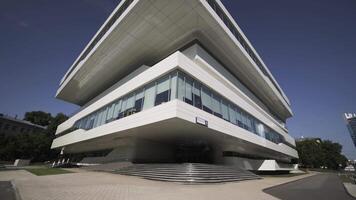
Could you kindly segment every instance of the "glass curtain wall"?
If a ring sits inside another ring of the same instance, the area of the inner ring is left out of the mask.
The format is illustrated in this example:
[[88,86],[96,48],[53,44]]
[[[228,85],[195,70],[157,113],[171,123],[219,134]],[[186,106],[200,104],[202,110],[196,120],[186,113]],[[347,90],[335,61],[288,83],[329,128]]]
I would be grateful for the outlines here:
[[284,137],[277,133],[248,113],[243,110],[238,106],[196,80],[181,71],[174,71],[120,98],[87,116],[77,121],[74,126],[77,128],[88,130],[121,118],[123,118],[169,101],[173,99],[178,99],[197,108],[201,109],[244,129],[269,140],[275,143],[285,143]]

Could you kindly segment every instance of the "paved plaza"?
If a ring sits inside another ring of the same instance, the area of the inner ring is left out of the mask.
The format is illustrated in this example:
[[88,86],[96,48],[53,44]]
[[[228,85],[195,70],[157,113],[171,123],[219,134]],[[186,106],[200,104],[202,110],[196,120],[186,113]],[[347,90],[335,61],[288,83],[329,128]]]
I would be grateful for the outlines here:
[[245,181],[219,184],[211,184],[191,185],[169,182],[151,181],[136,177],[118,175],[109,173],[88,171],[81,169],[72,169],[75,173],[57,175],[39,176],[34,175],[24,170],[4,171],[0,171],[0,181],[13,181],[17,188],[22,200],[80,200],[113,200],[124,199],[147,200],[190,199],[198,200],[203,199],[211,200],[236,199],[260,199],[267,200],[276,198],[262,191],[265,187],[266,188],[314,175],[309,174],[285,178],[286,177],[268,177],[258,180]]

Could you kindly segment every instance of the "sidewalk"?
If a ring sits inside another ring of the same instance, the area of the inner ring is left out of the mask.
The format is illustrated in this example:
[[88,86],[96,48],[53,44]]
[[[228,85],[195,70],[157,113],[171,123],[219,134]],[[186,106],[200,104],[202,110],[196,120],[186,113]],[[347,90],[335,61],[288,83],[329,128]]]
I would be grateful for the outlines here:
[[344,183],[345,188],[350,195],[356,198],[356,185],[351,183]]
[[219,184],[189,185],[168,182],[152,181],[139,178],[108,173],[87,171],[76,169],[77,173],[43,176],[36,176],[24,170],[8,171],[0,171],[0,181],[14,180],[22,200],[47,200],[51,199],[72,200],[79,200],[83,199],[87,200],[106,199],[110,200],[125,199],[159,200],[176,199],[213,200],[236,199],[260,199],[267,200],[276,198],[261,191],[266,188],[314,175],[313,173],[298,176],[288,177],[267,177],[263,179]]

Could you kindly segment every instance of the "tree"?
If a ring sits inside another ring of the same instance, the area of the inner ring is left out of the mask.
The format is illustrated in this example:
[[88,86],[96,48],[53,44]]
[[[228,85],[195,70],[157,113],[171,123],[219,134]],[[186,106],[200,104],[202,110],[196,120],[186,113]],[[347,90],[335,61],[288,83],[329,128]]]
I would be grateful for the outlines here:
[[313,168],[320,168],[320,167],[322,163],[321,162],[323,155],[322,151],[322,147],[320,143],[320,140],[303,140],[305,141],[300,141],[296,143],[299,156],[299,160],[302,165],[306,167]]
[[24,118],[24,120],[29,121],[34,124],[40,125],[42,126],[46,126],[50,124],[52,119],[52,117],[50,113],[48,113],[41,111],[33,111],[31,112],[26,112]]
[[49,136],[54,137],[57,127],[62,123],[68,119],[68,115],[67,117],[66,115],[62,113],[58,113],[54,118],[52,118],[51,122],[48,126],[46,131]]
[[315,168],[326,167],[329,169],[337,169],[342,168],[346,166],[347,158],[341,154],[342,150],[342,145],[333,142],[329,140],[313,139],[304,139],[306,140],[296,142],[298,154],[299,154],[299,161],[302,166],[309,168]]
[[62,113],[58,113],[54,118],[48,113],[40,111],[33,112],[27,112],[25,115],[25,119],[37,124],[42,125],[47,125],[47,129],[44,131],[40,131],[36,133],[27,134],[9,135],[6,136],[0,133],[0,160],[14,160],[18,158],[26,159],[30,159],[34,162],[38,162],[43,161],[50,160],[57,157],[59,152],[55,150],[51,150],[50,148],[58,125],[64,122],[68,117]]

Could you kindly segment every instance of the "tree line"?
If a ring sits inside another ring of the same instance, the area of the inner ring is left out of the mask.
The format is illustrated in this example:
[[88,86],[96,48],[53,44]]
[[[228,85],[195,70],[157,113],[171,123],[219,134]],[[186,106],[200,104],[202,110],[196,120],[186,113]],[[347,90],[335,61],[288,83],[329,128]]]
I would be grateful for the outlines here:
[[311,168],[324,168],[337,170],[338,169],[342,169],[347,165],[348,160],[342,153],[342,146],[338,143],[333,142],[329,140],[322,140],[318,138],[313,139],[306,139],[296,142],[296,145],[299,156],[299,161],[300,167]]
[[55,159],[59,154],[58,150],[51,150],[50,148],[56,132],[57,126],[67,120],[68,118],[65,114],[59,113],[53,117],[50,113],[48,113],[41,111],[34,111],[30,112],[26,112],[23,120],[29,121],[34,124],[46,126],[46,129],[42,131],[38,131],[37,133],[23,133],[15,135],[8,135],[0,133],[0,160],[5,161],[12,161],[16,159],[30,159],[34,162],[40,162]]

